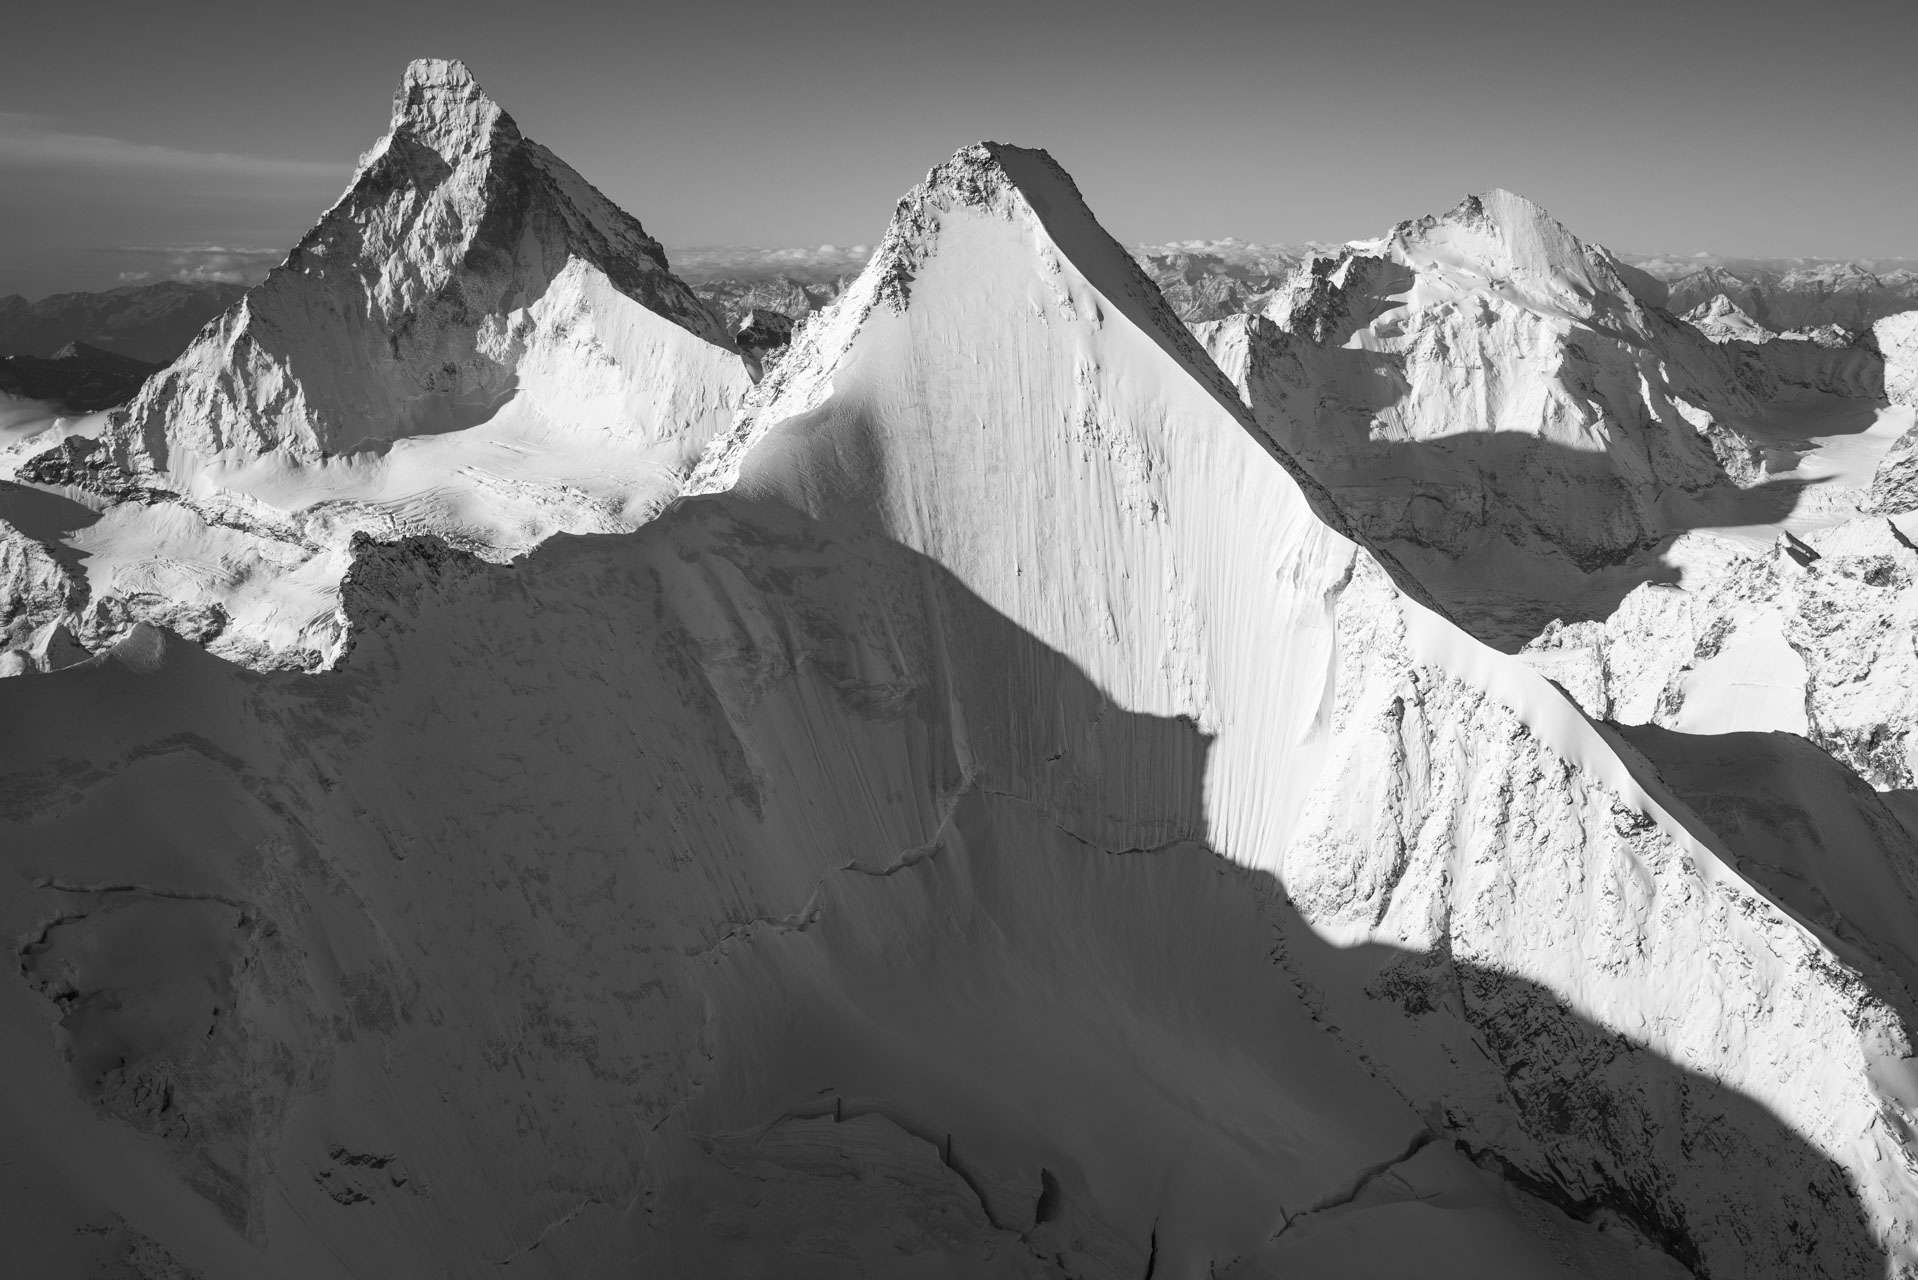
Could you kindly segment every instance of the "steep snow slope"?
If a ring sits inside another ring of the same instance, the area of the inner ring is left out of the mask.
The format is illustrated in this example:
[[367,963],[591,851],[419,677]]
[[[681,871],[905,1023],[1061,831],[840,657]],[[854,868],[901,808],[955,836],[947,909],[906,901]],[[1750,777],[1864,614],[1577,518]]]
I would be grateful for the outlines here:
[[262,665],[316,665],[338,644],[335,589],[352,533],[434,532],[496,558],[519,553],[556,531],[631,528],[658,508],[678,472],[741,402],[752,372],[704,306],[668,270],[661,249],[635,222],[519,128],[458,63],[423,61],[410,66],[395,99],[390,131],[362,161],[346,193],[278,267],[148,384],[97,445],[52,453],[21,473],[31,482],[76,488],[105,513],[72,547],[88,558],[92,607],[79,624],[96,642],[112,637],[130,618],[193,615],[225,651]]
[[[947,567],[1000,611],[1076,662],[1122,706],[1191,720],[1213,736],[1203,796],[1210,844],[1233,860],[1273,872],[1316,932],[1345,944],[1377,940],[1522,976],[1560,994],[1579,1015],[1744,1088],[1786,1116],[1829,1112],[1788,1095],[1828,1069],[1827,1046],[1808,1043],[1758,1067],[1748,1056],[1799,1032],[1743,1026],[1810,977],[1800,964],[1752,955],[1758,987],[1694,985],[1691,955],[1723,945],[1772,911],[1659,813],[1624,766],[1552,692],[1394,593],[1371,559],[1325,528],[1292,477],[1237,420],[1224,386],[1205,387],[1179,329],[1090,221],[1060,174],[1030,154],[995,148],[964,153],[904,205],[880,261],[825,321],[807,331],[740,432],[717,445],[696,486],[780,497],[816,515],[855,513]],[[1300,976],[1324,989],[1346,1036],[1419,1106],[1439,1106],[1539,1177],[1571,1180],[1575,1199],[1645,1186],[1649,1202],[1677,1203],[1708,1269],[1771,1264],[1782,1243],[1734,1245],[1711,1228],[1720,1191],[1693,1190],[1686,1157],[1644,1139],[1649,1114],[1668,1135],[1696,1122],[1635,1097],[1604,1130],[1547,1119],[1568,1097],[1539,1077],[1520,1036],[1504,1043],[1518,1087],[1427,1023],[1408,1045],[1402,1010],[1382,1011],[1336,963]],[[1583,1031],[1569,1031],[1551,1077],[1605,1093],[1595,1058]],[[1493,1013],[1553,1037],[1554,1016],[1522,999]],[[1875,1192],[1861,1175],[1861,1192],[1894,1217],[1910,1199],[1902,1182]],[[1832,1130],[1827,1150],[1854,1168],[1877,1167],[1878,1155],[1837,1156],[1853,1140]],[[1771,940],[1803,957],[1808,940],[1780,918]],[[1782,1223],[1798,1214],[1776,1204],[1743,1220]],[[1467,995],[1465,1021],[1488,1039]]]
[[1654,281],[1569,233],[1540,208],[1509,192],[1470,198],[1444,215],[1401,224],[1383,239],[1312,258],[1264,312],[1200,327],[1208,349],[1240,388],[1262,426],[1333,492],[1365,533],[1411,556],[1435,589],[1458,605],[1440,563],[1460,555],[1548,560],[1557,579],[1620,562],[1681,525],[1673,506],[1687,495],[1758,477],[1756,451],[1727,423],[1756,409],[1722,352],[1658,308],[1663,294]]
[[0,901],[22,980],[0,988],[7,1178],[20,1253],[57,1269],[114,1255],[208,1274],[1318,1276],[1373,1275],[1873,1275],[1913,1269],[1908,996],[1868,951],[1753,889],[1691,810],[1524,665],[1482,648],[1405,594],[1253,422],[1155,291],[1044,154],[988,145],[964,150],[903,201],[875,263],[779,365],[752,412],[711,444],[678,503],[633,533],[553,539],[513,565],[490,564],[431,539],[356,543],[342,604],[353,630],[341,669],[315,677],[246,673],[144,626],[80,668],[0,684],[0,714],[44,731],[0,740],[0,862],[16,880]]

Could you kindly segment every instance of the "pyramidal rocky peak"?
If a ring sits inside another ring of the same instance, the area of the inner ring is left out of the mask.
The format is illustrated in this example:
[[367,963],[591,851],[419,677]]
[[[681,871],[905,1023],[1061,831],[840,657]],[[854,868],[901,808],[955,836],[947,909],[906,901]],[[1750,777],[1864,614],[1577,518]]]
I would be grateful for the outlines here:
[[314,667],[332,660],[343,634],[337,587],[354,536],[430,533],[495,559],[519,554],[555,533],[631,529],[669,499],[711,435],[731,422],[759,370],[669,267],[662,249],[637,222],[521,129],[458,62],[424,61],[410,65],[396,95],[389,131],[362,159],[346,191],[270,275],[207,328],[92,439],[74,439],[29,462],[22,473],[112,507],[74,543],[89,559],[81,626],[96,645],[142,620],[164,623],[254,664]]
[[[475,426],[503,408],[520,391],[521,364],[536,362],[563,339],[538,304],[550,292],[618,313],[629,301],[710,346],[731,351],[731,341],[704,306],[669,272],[662,249],[638,224],[545,148],[529,140],[458,62],[422,61],[410,66],[396,95],[389,133],[363,157],[345,194],[274,271],[136,399],[114,441],[121,463],[191,476],[199,465],[246,463],[271,454],[299,464],[381,449],[401,439]],[[643,368],[621,368],[603,389],[631,402],[650,392]],[[633,321],[609,314],[607,322],[628,330]],[[657,422],[653,432],[677,431],[680,423]]]
[[1918,915],[1909,830],[1851,770],[1802,739],[1701,742],[1657,724],[1620,729],[1579,712],[1605,674],[1496,652],[1447,617],[1438,557],[1519,542],[1581,570],[1652,538],[1675,496],[1740,485],[1732,420],[1755,404],[1732,359],[1606,253],[1500,191],[1307,262],[1264,314],[1188,329],[1047,153],[990,142],[962,149],[898,202],[878,254],[761,380],[627,215],[522,134],[456,62],[409,68],[389,131],[309,237],[102,432],[23,459],[0,499],[6,644],[0,743],[0,911],[17,961],[0,1007],[0,1223],[47,1274],[627,1276],[825,1274],[1064,1278],[1337,1276],[1918,1277],[1918,966],[1898,928]]

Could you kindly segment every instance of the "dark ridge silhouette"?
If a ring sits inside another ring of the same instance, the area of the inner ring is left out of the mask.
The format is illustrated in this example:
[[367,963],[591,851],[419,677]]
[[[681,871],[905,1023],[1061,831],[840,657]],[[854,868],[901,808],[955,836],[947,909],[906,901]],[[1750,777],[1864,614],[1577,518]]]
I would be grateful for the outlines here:
[[[328,1250],[342,1273],[472,1272],[492,1262],[550,1276],[748,1274],[820,1277],[912,1259],[954,1276],[1298,1275],[1340,1243],[1358,1205],[1381,1272],[1419,1273],[1435,1247],[1490,1264],[1532,1234],[1617,1218],[1703,1277],[1876,1276],[1885,1266],[1845,1173],[1752,1100],[1581,1018],[1553,991],[1449,955],[1323,944],[1270,875],[1232,865],[1210,850],[1202,806],[1209,739],[1190,722],[1129,712],[937,564],[848,520],[824,521],[735,493],[683,503],[634,535],[557,538],[513,566],[490,566],[425,539],[361,547],[345,596],[357,640],[342,670],[315,677],[251,674],[170,638],[157,672],[106,657],[80,669],[0,683],[0,718],[37,729],[0,739],[0,852],[20,928],[15,987],[0,1076],[65,1084],[8,1090],[4,1109],[109,1121],[89,1152],[163,1151],[96,1187],[32,1125],[9,1157],[46,1175],[48,1194],[0,1203],[8,1240],[70,1273],[132,1228],[75,1234],[76,1218],[170,1223],[158,1245],[178,1259],[246,1258],[262,1273],[290,1239]],[[1558,1205],[1557,1227],[1481,1212],[1432,1236],[1421,1197],[1434,1186]],[[1760,1207],[1735,1223],[1719,1200],[1728,1177]],[[1441,1082],[1423,1072],[1456,1043],[1477,1047]]]
[[126,402],[159,366],[74,341],[47,358],[27,355],[0,356],[0,393],[47,402],[75,413],[89,413]]

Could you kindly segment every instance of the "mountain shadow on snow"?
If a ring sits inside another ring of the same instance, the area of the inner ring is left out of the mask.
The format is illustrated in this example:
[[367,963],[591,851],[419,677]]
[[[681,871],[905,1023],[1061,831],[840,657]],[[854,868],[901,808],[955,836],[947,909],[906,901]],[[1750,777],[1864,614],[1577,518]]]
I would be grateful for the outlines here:
[[[1189,720],[1131,713],[936,564],[852,519],[814,519],[777,502],[729,494],[687,501],[633,535],[556,538],[514,566],[489,565],[427,539],[361,547],[346,593],[354,644],[340,670],[311,678],[253,674],[149,629],[81,669],[0,685],[0,714],[44,729],[0,744],[0,828],[18,965],[6,1023],[14,1103],[59,1120],[14,1142],[15,1163],[45,1170],[38,1193],[8,1197],[15,1256],[50,1274],[135,1246],[185,1267],[201,1256],[337,1258],[339,1273],[512,1264],[532,1275],[828,1273],[909,1265],[952,1276],[1336,1275],[1363,1255],[1370,1273],[1581,1275],[1877,1274],[1884,1267],[1844,1172],[1754,1101],[1586,1020],[1549,989],[1448,955],[1321,942],[1275,878],[1212,852],[1203,805],[1210,739]],[[36,1144],[99,1122],[97,1158],[133,1161],[110,1189]],[[191,1204],[169,1254],[131,1223],[185,1192]],[[1730,1221],[1704,1168],[1736,1181],[1762,1215]],[[1448,1059],[1449,1097],[1422,1112],[1410,1102]],[[1710,1162],[1673,1162],[1667,1148],[1717,1150]],[[102,839],[133,820],[148,840]]]

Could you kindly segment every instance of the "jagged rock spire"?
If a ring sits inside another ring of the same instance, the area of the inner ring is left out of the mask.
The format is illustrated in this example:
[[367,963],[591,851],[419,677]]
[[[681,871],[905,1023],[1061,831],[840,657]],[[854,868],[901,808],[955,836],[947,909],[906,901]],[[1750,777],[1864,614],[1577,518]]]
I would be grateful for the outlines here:
[[481,89],[465,65],[458,60],[420,59],[409,64],[395,95],[390,132],[404,133],[449,157],[479,145],[511,144],[522,138],[514,120]]

